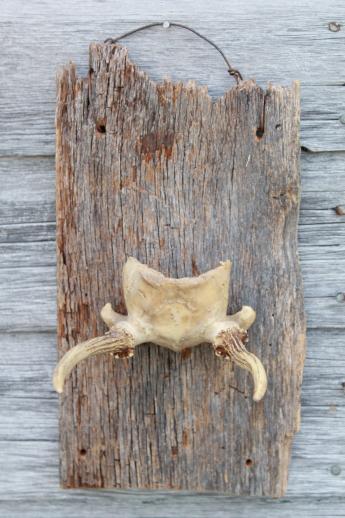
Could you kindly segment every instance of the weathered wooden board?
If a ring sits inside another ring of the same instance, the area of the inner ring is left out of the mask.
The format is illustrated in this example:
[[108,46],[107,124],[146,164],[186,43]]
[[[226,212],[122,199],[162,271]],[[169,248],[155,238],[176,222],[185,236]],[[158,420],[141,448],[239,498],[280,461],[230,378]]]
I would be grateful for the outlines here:
[[[17,417],[16,421],[21,425],[16,427],[15,440],[28,441],[38,440],[56,442],[58,437],[55,419],[57,415],[57,396],[51,385],[51,373],[56,361],[55,349],[56,345],[55,333],[45,333],[15,334],[1,335],[1,348],[3,360],[0,365],[1,381],[1,393],[6,396],[1,399],[2,419],[0,425],[0,441],[10,441],[13,436],[13,415]],[[327,335],[321,330],[308,331],[309,353],[306,360],[306,371],[303,382],[302,404],[303,410],[302,433],[297,436],[298,453],[313,460],[316,466],[319,453],[312,446],[311,435],[312,419],[331,419],[336,423],[345,418],[342,409],[345,405],[343,381],[344,360],[341,354],[344,330],[331,330]],[[340,432],[335,428],[332,432],[338,437],[323,454],[327,455],[330,465],[337,445],[341,446],[344,430]],[[295,485],[292,478],[292,492],[301,495],[301,488]],[[313,439],[315,443],[322,442],[322,434],[316,433]],[[31,417],[24,421],[19,418],[19,412]],[[303,477],[307,478],[307,470],[303,470]],[[20,352],[22,361],[17,358]],[[57,466],[57,459],[53,460]]]
[[[91,507],[96,501],[107,517],[106,501],[118,509],[127,502],[124,512],[129,516],[142,501],[148,506],[152,515],[167,516],[173,512],[170,496],[163,493],[111,492],[75,492],[67,494],[58,488],[58,468],[57,397],[51,386],[51,375],[55,359],[55,335],[46,333],[34,334],[0,335],[1,350],[0,365],[0,389],[2,396],[0,404],[0,429],[1,463],[8,468],[0,473],[0,508],[4,516],[11,516],[9,509],[21,509],[20,499],[25,499],[29,515],[36,516],[35,509],[40,508],[56,516],[61,516],[63,507],[73,514],[75,499],[80,499],[80,516],[91,516],[92,512],[83,507],[82,502],[88,502]],[[342,351],[343,343],[343,331],[326,332],[319,330],[308,333],[308,352],[303,387],[302,431],[296,437],[290,473],[289,497],[275,503],[278,512],[291,512],[306,493],[313,509],[312,495],[318,500],[325,516],[331,516],[331,509],[339,509],[340,516],[344,505],[335,497],[343,495],[345,472],[342,467],[344,437],[344,390],[342,386],[344,367]],[[195,516],[203,516],[204,508],[217,509],[218,497],[194,495],[189,494],[173,495],[176,502],[176,513],[184,514],[189,505],[195,504]],[[221,497],[224,505],[236,512],[238,502],[250,507],[248,500],[225,500]],[[256,506],[262,505],[270,515],[273,511],[268,501],[254,500]],[[328,513],[322,506],[322,499],[333,494],[333,507],[328,499]],[[327,435],[327,448],[323,447]]]
[[[31,99],[31,89],[27,93],[28,98],[24,107],[19,106],[23,99],[16,99],[2,107],[0,102],[0,152],[7,157],[21,155],[25,156],[31,153],[37,154],[40,159],[39,152],[45,157],[54,156],[54,85],[53,79],[41,87],[50,98],[49,106],[43,106],[39,98]],[[301,145],[312,152],[345,151],[345,125],[342,121],[344,88],[343,84],[336,85],[303,85],[301,93],[302,110],[301,117]],[[23,135],[22,125],[36,128],[36,132]],[[21,123],[14,127],[11,122],[14,110]],[[221,95],[224,91],[210,87],[210,91],[215,99],[216,94]],[[208,77],[211,85],[218,77]],[[320,111],[313,111],[316,102],[320,107]],[[150,68],[151,72],[156,70],[154,63]],[[144,52],[145,59],[149,61],[149,56]],[[49,70],[48,74],[54,75],[54,70]],[[51,67],[50,53],[47,58]],[[184,46],[193,44],[187,41]],[[209,68],[213,66],[211,58]],[[135,57],[138,52],[131,52]],[[264,88],[267,83],[262,82]],[[203,82],[207,84],[206,77]],[[40,75],[44,73],[40,69]],[[227,78],[223,79],[223,85]],[[171,55],[175,54],[171,50]]]
[[261,357],[269,375],[269,389],[264,401],[256,405],[251,401],[249,377],[215,358],[209,345],[194,349],[190,356],[178,355],[152,345],[140,347],[134,359],[120,363],[106,356],[79,366],[67,384],[61,407],[61,480],[65,487],[142,487],[225,491],[234,494],[279,496],[285,492],[291,440],[299,425],[299,395],[303,364],[305,331],[300,273],[297,258],[297,220],[299,201],[299,92],[296,83],[292,88],[271,87],[265,92],[251,81],[243,82],[213,103],[205,88],[191,84],[154,83],[130,62],[125,48],[94,43],[90,48],[90,71],[87,79],[77,79],[74,64],[64,68],[58,78],[57,143],[58,338],[61,353],[77,342],[103,332],[98,310],[110,300],[122,311],[121,268],[128,254],[173,277],[191,276],[209,269],[230,256],[233,261],[230,314],[247,302],[257,309],[257,320],[250,335],[251,350]]
[[[173,7],[156,0],[128,0],[124,2],[103,0],[101,9],[97,0],[90,0],[80,5],[80,0],[65,0],[47,1],[43,8],[39,1],[32,1],[26,9],[30,15],[23,16],[22,0],[4,0],[0,23],[3,53],[0,57],[0,65],[7,73],[2,76],[2,94],[0,98],[0,153],[7,155],[54,155],[54,81],[56,66],[71,59],[87,72],[87,50],[89,42],[121,34],[141,24],[167,19],[186,23],[213,39],[225,52],[234,64],[240,66],[245,78],[256,78],[265,86],[268,78],[280,84],[296,79],[302,80],[302,144],[313,150],[345,150],[345,125],[338,121],[344,111],[343,101],[344,65],[343,44],[345,15],[342,0],[306,1],[292,0],[288,3],[282,0],[258,2],[254,0],[226,2],[222,0],[213,0],[212,6],[204,0],[200,1],[197,12],[190,1],[175,0]],[[175,79],[197,78],[203,84],[209,84],[211,96],[221,95],[227,87],[229,80],[221,60],[216,58],[214,51],[202,42],[196,43],[193,35],[174,29],[167,31],[157,28],[129,39],[131,57],[148,71],[156,81],[168,74]],[[335,20],[341,25],[338,32],[331,31],[328,24]],[[304,119],[310,120],[305,126]]]
[[0,504],[5,516],[13,518],[47,518],[61,518],[68,511],[69,518],[91,517],[96,518],[112,518],[115,510],[122,518],[150,518],[154,517],[163,518],[179,518],[186,515],[199,518],[208,518],[213,515],[222,517],[228,515],[228,509],[231,508],[231,517],[240,518],[255,514],[255,518],[267,518],[267,514],[273,518],[291,518],[295,516],[305,516],[309,518],[342,518],[342,510],[345,502],[340,498],[307,498],[285,499],[281,501],[268,501],[264,499],[240,499],[223,496],[178,495],[174,492],[149,495],[141,492],[137,492],[130,495],[122,493],[113,494],[109,492],[98,491],[93,494],[89,491],[79,494],[57,495],[53,498],[36,498],[30,501],[24,500],[19,502],[8,499]]
[[[54,157],[35,158],[31,157],[15,158],[0,158],[0,176],[6,179],[0,189],[0,232],[4,225],[16,225],[18,229],[27,224],[44,225],[55,223],[55,162]],[[345,175],[344,171],[345,153],[311,153],[301,152],[302,209],[310,210],[319,208],[317,203],[309,204],[310,193],[320,192],[329,197],[333,195],[335,199],[329,199],[328,209],[332,209],[337,203],[340,196],[344,196],[345,188]],[[46,240],[55,240],[55,226],[50,234],[36,235],[34,228],[27,234],[27,241]],[[299,225],[306,225],[304,217],[307,213],[302,213],[300,218]],[[14,242],[22,241],[18,233],[13,238]],[[345,218],[338,218],[336,220],[345,222]]]
[[[52,331],[56,329],[56,272],[55,267],[30,267],[20,268],[22,269],[8,268],[0,271],[0,284],[6,285],[0,295],[0,332],[38,332]],[[312,263],[302,269],[306,276],[309,296],[305,298],[305,305],[307,313],[308,328],[345,328],[344,310],[345,304],[337,299],[337,295],[343,292],[344,282],[344,273],[340,259],[335,265],[334,275],[328,273],[332,254],[328,260],[325,256],[323,261]],[[44,247],[38,251],[44,254]],[[343,254],[345,250],[340,250],[339,255]],[[27,302],[29,296],[31,304]]]
[[[114,512],[124,518],[151,517],[175,518],[188,515],[194,518],[255,516],[260,517],[339,517],[345,514],[344,413],[341,406],[345,401],[342,350],[344,340],[345,304],[334,300],[336,293],[345,290],[341,274],[335,282],[326,299],[314,298],[325,289],[325,278],[332,269],[345,271],[344,234],[332,232],[337,220],[323,225],[325,211],[319,209],[312,226],[307,225],[306,194],[310,191],[345,191],[344,153],[302,153],[302,211],[300,219],[300,246],[309,325],[315,328],[308,334],[308,353],[302,390],[302,427],[294,443],[287,498],[281,500],[224,498],[220,496],[160,492],[62,491],[58,488],[57,441],[57,401],[50,384],[55,352],[54,268],[41,267],[55,264],[54,239],[54,79],[57,66],[73,58],[81,74],[87,72],[87,48],[90,41],[121,33],[146,22],[168,19],[190,24],[215,40],[236,65],[241,64],[245,78],[255,76],[263,86],[268,78],[280,83],[296,78],[301,79],[302,119],[315,121],[314,128],[302,127],[302,144],[311,149],[338,149],[341,142],[345,143],[339,118],[344,112],[344,37],[345,5],[342,0],[273,1],[269,0],[200,1],[196,12],[195,3],[178,0],[168,4],[157,0],[87,0],[35,0],[25,3],[20,0],[4,0],[1,4],[0,28],[2,51],[0,56],[1,78],[0,113],[0,225],[6,224],[0,252],[0,267],[6,268],[1,278],[0,391],[1,399],[0,422],[3,426],[0,441],[0,464],[7,467],[0,482],[0,515],[13,518],[92,517],[113,518]],[[175,79],[194,77],[209,85],[212,97],[228,89],[229,80],[212,49],[181,31],[166,32],[156,29],[155,34],[143,33],[128,41],[132,58],[158,81],[167,73]],[[338,32],[329,31],[328,25],[332,20],[340,23]],[[8,299],[12,311],[4,311]],[[10,274],[9,268],[17,269],[17,275]],[[10,289],[15,280],[17,289]],[[33,273],[36,282],[29,281]]]

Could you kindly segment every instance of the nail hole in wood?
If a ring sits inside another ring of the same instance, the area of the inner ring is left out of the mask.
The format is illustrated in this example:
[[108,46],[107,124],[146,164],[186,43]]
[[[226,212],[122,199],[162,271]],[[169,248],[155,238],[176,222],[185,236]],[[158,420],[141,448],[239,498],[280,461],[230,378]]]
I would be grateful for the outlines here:
[[247,460],[246,458],[245,465],[248,467],[252,467],[253,463],[252,459],[248,458]]
[[345,293],[341,292],[339,292],[336,296],[336,301],[341,303],[345,302]]
[[341,29],[341,24],[335,21],[333,21],[328,24],[328,29],[332,32],[339,32]]
[[332,475],[337,476],[341,474],[341,469],[340,465],[336,464],[331,466],[331,471]]
[[256,132],[256,136],[259,141],[263,136],[264,134],[264,129],[260,127],[258,128],[257,128]]
[[100,134],[105,134],[106,132],[106,123],[105,119],[100,119],[96,121],[96,131]]
[[341,216],[345,215],[345,206],[336,206],[334,209],[335,213],[339,216]]
[[277,130],[281,130],[282,128],[282,126],[279,122],[278,125],[277,123],[275,127],[276,129]]
[[81,457],[85,457],[87,453],[86,449],[81,449],[79,450],[79,454]]

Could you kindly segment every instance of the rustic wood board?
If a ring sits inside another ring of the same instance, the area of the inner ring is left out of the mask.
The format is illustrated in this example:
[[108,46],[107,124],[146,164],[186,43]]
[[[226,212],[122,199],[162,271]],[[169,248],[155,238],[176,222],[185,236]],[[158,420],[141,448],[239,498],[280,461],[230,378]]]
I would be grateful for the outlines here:
[[[0,514],[14,518],[59,518],[63,515],[106,518],[114,515],[114,509],[122,518],[190,516],[204,518],[212,515],[237,518],[254,514],[261,518],[301,516],[336,517],[344,514],[345,474],[344,463],[345,417],[343,342],[345,320],[344,303],[336,301],[336,295],[344,290],[344,218],[335,214],[333,209],[344,194],[344,152],[301,153],[302,201],[299,225],[299,244],[309,330],[307,355],[303,377],[301,429],[293,443],[287,496],[280,500],[221,497],[217,494],[182,493],[167,491],[107,491],[91,490],[63,491],[58,486],[57,399],[51,385],[51,373],[56,362],[55,341],[55,172],[54,148],[55,73],[57,67],[71,59],[77,63],[79,73],[87,74],[89,41],[131,30],[141,23],[169,19],[189,24],[215,40],[247,77],[254,75],[261,85],[270,77],[275,83],[284,84],[294,78],[301,78],[301,144],[311,149],[338,149],[345,126],[338,121],[343,112],[343,46],[345,5],[340,0],[297,2],[246,1],[215,2],[199,1],[197,13],[194,4],[179,0],[167,6],[156,0],[126,1],[115,5],[113,0],[96,1],[60,0],[26,3],[24,16],[21,0],[4,0],[0,23],[3,37],[3,50],[0,61],[6,73],[1,75],[0,118],[0,175],[2,179],[0,194],[0,285],[0,367],[1,389],[0,428],[0,464],[7,467],[0,477]],[[211,95],[218,95],[229,86],[229,79],[220,61],[214,59],[214,51],[184,31],[164,31],[158,28],[155,34],[144,32],[128,41],[132,58],[158,81],[168,72],[175,79],[193,77],[209,85]],[[320,208],[311,191],[327,192],[328,208]],[[339,32],[330,32],[328,23],[334,20],[343,24]],[[303,118],[312,119],[314,124],[304,127]],[[328,108],[337,98],[340,104],[334,110]],[[314,213],[312,225],[308,216]]]
[[[338,121],[343,111],[344,58],[343,45],[345,10],[342,0],[306,0],[303,4],[298,0],[291,0],[288,4],[282,0],[252,0],[212,1],[212,7],[207,0],[200,0],[197,11],[194,5],[183,0],[176,0],[173,5],[163,5],[160,0],[126,0],[114,5],[114,0],[103,0],[100,10],[98,0],[89,0],[87,4],[77,0],[47,0],[43,7],[38,0],[32,1],[27,9],[28,16],[22,16],[22,0],[5,0],[0,22],[3,36],[3,50],[2,65],[10,73],[3,74],[0,101],[0,154],[5,155],[53,155],[55,151],[54,141],[55,73],[57,65],[73,60],[83,72],[87,69],[89,42],[119,35],[144,23],[173,20],[190,25],[215,41],[231,59],[231,63],[239,67],[246,78],[255,77],[260,84],[265,85],[267,78],[279,84],[288,84],[291,78],[301,80],[302,112],[301,137],[302,145],[313,151],[332,151],[345,149],[345,126]],[[165,31],[157,27],[132,37],[128,41],[134,60],[150,72],[151,77],[158,79],[170,73],[174,79],[195,78],[210,86],[210,93],[214,96],[221,95],[227,87],[228,77],[222,61],[207,44],[196,40],[194,35],[178,29]],[[334,20],[341,24],[339,32],[332,32],[327,25]],[[15,67],[10,66],[11,61],[16,63]]]
[[259,404],[251,402],[251,382],[247,374],[216,358],[208,345],[198,347],[189,355],[177,355],[152,345],[140,347],[134,359],[118,362],[108,355],[82,364],[73,373],[61,402],[61,481],[64,487],[137,487],[227,491],[236,494],[281,496],[286,488],[291,439],[299,427],[299,399],[304,355],[305,327],[296,240],[299,199],[299,91],[296,83],[290,88],[269,86],[266,92],[249,80],[229,90],[214,103],[203,86],[153,82],[129,61],[125,47],[94,44],[90,45],[90,71],[87,79],[78,79],[73,63],[62,70],[58,79],[58,100],[56,122],[57,150],[58,341],[61,354],[77,342],[105,331],[98,314],[103,304],[111,300],[118,311],[124,311],[120,271],[128,254],[173,277],[197,275],[229,257],[233,262],[230,307],[231,314],[247,303],[257,309],[257,320],[250,333],[250,349],[262,359],[269,377],[268,395]]

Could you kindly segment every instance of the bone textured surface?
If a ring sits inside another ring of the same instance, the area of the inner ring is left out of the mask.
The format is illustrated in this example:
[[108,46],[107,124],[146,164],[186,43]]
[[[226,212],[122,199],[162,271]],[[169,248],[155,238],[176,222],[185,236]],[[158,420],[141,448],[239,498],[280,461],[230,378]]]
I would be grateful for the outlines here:
[[227,260],[216,268],[196,277],[176,279],[169,278],[130,257],[123,268],[123,283],[124,295],[128,316],[122,315],[114,311],[108,302],[101,311],[101,316],[110,329],[110,333],[102,337],[91,339],[69,350],[61,359],[54,372],[53,381],[55,391],[62,392],[65,379],[79,362],[100,353],[110,352],[118,358],[132,357],[134,347],[146,342],[151,342],[173,350],[177,353],[205,342],[213,342],[216,355],[233,361],[253,374],[254,384],[253,400],[258,401],[264,396],[267,386],[267,379],[263,365],[256,356],[246,351],[244,344],[247,340],[246,332],[255,319],[255,311],[248,306],[244,306],[241,311],[231,316],[227,315],[231,261]]

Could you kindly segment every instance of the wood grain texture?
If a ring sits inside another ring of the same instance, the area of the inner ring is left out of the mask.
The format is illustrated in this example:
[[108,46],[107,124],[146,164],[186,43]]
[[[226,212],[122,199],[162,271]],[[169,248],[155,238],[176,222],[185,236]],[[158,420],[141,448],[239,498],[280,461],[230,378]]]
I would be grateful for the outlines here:
[[[21,268],[9,268],[0,270],[0,281],[4,287],[0,295],[0,332],[37,332],[54,331],[56,327],[56,267],[45,268],[40,266]],[[340,249],[338,255],[334,273],[329,273],[329,263],[335,255],[325,253],[317,262],[318,256],[307,266],[301,265],[306,278],[306,286],[309,296],[305,298],[308,326],[311,330],[315,328],[336,329],[345,328],[344,315],[344,304],[335,297],[344,291],[344,273],[341,256],[345,252]],[[40,255],[45,249],[40,246],[34,255]],[[310,255],[315,255],[315,250],[309,249]],[[331,247],[332,251],[338,247]],[[25,257],[21,256],[24,262]]]
[[[90,505],[97,500],[101,510],[108,516],[107,502],[118,508],[127,500],[125,511],[129,515],[136,512],[136,506],[145,501],[151,515],[165,516],[173,512],[173,500],[177,503],[176,511],[182,514],[189,505],[195,505],[194,515],[198,517],[204,507],[217,509],[217,498],[210,495],[174,494],[174,499],[164,492],[130,492],[100,492],[95,491],[67,493],[59,489],[58,468],[57,397],[51,387],[51,374],[56,359],[55,348],[56,336],[52,333],[31,334],[20,333],[0,336],[2,354],[0,358],[0,391],[3,396],[0,403],[0,446],[1,462],[8,469],[0,475],[0,509],[6,517],[9,509],[21,509],[20,499],[25,499],[29,513],[34,517],[37,505],[53,514],[64,507],[70,512],[79,498]],[[342,495],[345,482],[345,473],[343,469],[344,419],[344,390],[342,386],[344,367],[342,352],[343,342],[343,331],[333,331],[315,330],[308,333],[308,351],[302,393],[302,411],[301,432],[296,436],[289,478],[288,498],[275,503],[280,513],[298,509],[298,503],[307,493],[311,510],[314,504],[312,498],[316,500],[332,495],[341,516],[343,502],[335,498]],[[234,513],[238,513],[237,502],[242,502],[245,510],[250,503],[244,499],[232,501],[228,499],[227,507]],[[268,501],[255,500],[255,507],[265,506],[268,514],[274,512]],[[92,516],[92,511],[82,506],[81,515]],[[337,475],[333,474],[334,467],[341,467],[341,472]],[[328,498],[329,512],[333,509]]]
[[291,88],[271,87],[265,92],[250,80],[228,91],[214,103],[205,89],[194,84],[154,83],[129,61],[125,47],[94,44],[90,45],[90,69],[88,79],[77,79],[74,64],[63,69],[58,78],[57,129],[57,216],[58,338],[61,353],[77,342],[104,332],[98,313],[105,302],[114,301],[116,309],[124,310],[120,275],[126,256],[131,255],[172,277],[193,276],[230,257],[233,263],[229,313],[233,313],[246,303],[257,309],[257,320],[250,334],[250,349],[262,359],[269,376],[269,390],[263,402],[256,405],[251,402],[249,377],[216,358],[209,346],[198,347],[187,358],[153,346],[140,347],[133,361],[117,362],[106,356],[79,366],[67,384],[61,407],[61,479],[64,487],[136,487],[227,491],[232,494],[281,496],[286,488],[291,439],[299,427],[299,398],[305,342],[301,281],[297,257],[297,219],[299,203],[299,92],[296,84]]
[[[302,144],[314,151],[345,150],[345,125],[338,121],[344,111],[343,97],[344,69],[343,38],[345,31],[331,32],[327,26],[330,21],[337,20],[344,27],[345,15],[342,0],[315,1],[311,0],[290,2],[265,0],[259,3],[255,0],[247,0],[246,5],[240,0],[228,2],[213,0],[212,6],[205,0],[200,0],[197,12],[192,0],[175,0],[173,7],[161,0],[119,0],[105,1],[89,0],[80,5],[81,0],[48,0],[43,6],[36,0],[23,8],[22,0],[4,0],[0,25],[3,51],[0,57],[0,67],[7,71],[2,77],[2,94],[0,98],[0,153],[6,155],[54,155],[54,82],[56,67],[72,59],[85,75],[88,65],[88,46],[91,41],[103,41],[106,37],[119,35],[142,24],[167,19],[189,24],[212,39],[224,50],[230,61],[242,71],[245,78],[255,78],[264,88],[269,80],[279,84],[287,84],[298,78],[302,83]],[[128,39],[131,58],[157,81],[169,75],[175,80],[198,79],[201,84],[208,85],[212,96],[222,95],[229,85],[229,79],[222,61],[206,43],[196,41],[193,35],[177,29],[166,31],[156,28]]]
[[[114,513],[124,518],[228,517],[241,518],[254,514],[258,517],[339,517],[345,515],[345,468],[343,447],[345,424],[342,352],[344,341],[345,305],[334,298],[345,288],[340,273],[345,271],[344,234],[340,230],[341,218],[323,223],[325,209],[317,210],[312,226],[306,224],[309,211],[319,207],[305,204],[311,190],[330,193],[328,212],[345,188],[344,152],[301,153],[302,205],[299,248],[302,263],[309,330],[307,356],[302,389],[302,426],[294,441],[287,497],[278,500],[229,498],[217,495],[177,494],[173,492],[63,491],[58,488],[57,401],[51,386],[51,375],[55,360],[55,288],[54,139],[55,75],[57,67],[72,58],[82,75],[88,72],[88,42],[119,34],[144,22],[167,19],[189,24],[215,40],[247,77],[255,77],[263,87],[269,79],[280,84],[301,78],[302,144],[311,149],[338,149],[344,126],[338,121],[344,110],[344,55],[343,48],[345,9],[343,0],[290,0],[264,0],[199,2],[179,0],[169,4],[160,0],[85,0],[34,0],[24,3],[20,0],[5,0],[1,3],[0,32],[2,51],[0,57],[1,76],[0,115],[0,232],[1,236],[0,267],[6,268],[1,278],[0,391],[1,396],[0,423],[0,466],[7,466],[0,483],[0,514],[10,518],[113,517]],[[163,32],[157,29],[155,34],[143,33],[127,41],[132,59],[157,80],[170,73],[175,80],[193,77],[208,85],[212,96],[222,94],[229,86],[229,79],[213,50],[182,31]],[[328,285],[328,296],[320,298],[316,293],[324,291],[324,279],[334,267],[340,275]],[[330,32],[327,25],[334,19],[342,24],[339,33]],[[306,119],[315,121],[316,130],[302,125]],[[30,283],[31,272],[37,272],[34,283]],[[17,269],[17,276],[10,275],[10,268]],[[12,333],[13,326],[21,332]],[[7,312],[7,300],[12,306]]]
[[[204,495],[178,494],[174,491],[166,492],[158,491],[153,494],[141,491],[129,492],[115,492],[99,490],[97,491],[78,491],[60,494],[44,498],[39,496],[19,501],[7,499],[0,502],[1,508],[6,516],[13,518],[31,517],[40,518],[52,517],[59,518],[64,517],[67,509],[69,518],[89,517],[98,518],[112,518],[115,513],[124,518],[179,518],[187,514],[192,517],[207,518],[211,515],[218,517],[228,516],[229,507],[233,517],[242,518],[252,514],[259,518],[265,518],[269,515],[274,518],[292,518],[296,516],[306,516],[310,518],[326,517],[331,518],[342,518],[342,511],[345,500],[339,497],[295,498],[286,498],[278,500],[260,499],[256,498],[248,499],[233,498],[225,495]],[[56,453],[47,451],[49,455]]]

